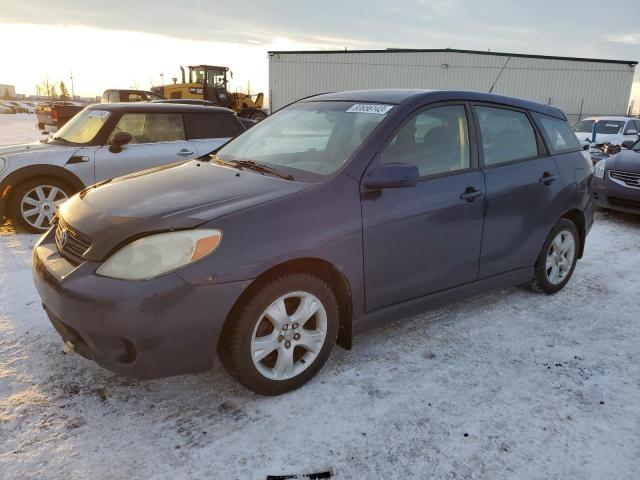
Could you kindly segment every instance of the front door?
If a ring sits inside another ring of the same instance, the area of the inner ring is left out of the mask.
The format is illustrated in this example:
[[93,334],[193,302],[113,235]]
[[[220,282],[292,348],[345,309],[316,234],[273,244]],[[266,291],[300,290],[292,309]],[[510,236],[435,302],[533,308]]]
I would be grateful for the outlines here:
[[[181,113],[125,113],[120,119],[114,128],[106,145],[98,150],[95,157],[95,172],[96,182],[120,176],[158,166],[197,157],[197,150],[190,142],[185,139],[185,131]],[[131,142],[123,146],[120,151],[110,148],[114,135],[118,132],[126,132],[132,135]]]
[[414,114],[396,131],[370,169],[381,163],[408,163],[417,165],[421,176],[419,183],[414,187],[385,189],[378,192],[363,192],[362,197],[363,238],[366,310],[370,311],[473,281],[477,279],[484,212],[484,180],[482,172],[478,169],[474,141],[475,135],[468,128],[469,109],[462,102],[431,107]]
[[532,267],[546,235],[561,213],[556,210],[558,196],[562,188],[562,182],[554,158],[546,154],[540,138],[536,132],[527,113],[516,109],[486,105],[475,105],[474,109],[481,136],[483,168],[485,174],[487,202],[479,277],[483,278],[524,267]]

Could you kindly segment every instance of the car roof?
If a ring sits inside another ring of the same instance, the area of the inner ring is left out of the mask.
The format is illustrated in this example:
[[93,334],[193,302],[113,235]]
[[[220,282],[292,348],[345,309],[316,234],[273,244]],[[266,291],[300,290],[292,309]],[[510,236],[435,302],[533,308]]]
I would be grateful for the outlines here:
[[562,119],[567,119],[562,111],[556,107],[522,99],[494,94],[468,91],[417,89],[377,89],[373,90],[359,90],[321,94],[303,99],[304,102],[321,101],[346,101],[400,104],[406,101],[420,99],[426,102],[465,100],[472,101],[478,101],[501,104],[534,111]]
[[204,113],[227,114],[234,114],[234,111],[226,108],[214,106],[194,105],[171,103],[143,102],[123,102],[117,103],[94,104],[86,108],[93,110],[102,110],[120,112],[144,113],[149,112],[178,113],[199,112]]

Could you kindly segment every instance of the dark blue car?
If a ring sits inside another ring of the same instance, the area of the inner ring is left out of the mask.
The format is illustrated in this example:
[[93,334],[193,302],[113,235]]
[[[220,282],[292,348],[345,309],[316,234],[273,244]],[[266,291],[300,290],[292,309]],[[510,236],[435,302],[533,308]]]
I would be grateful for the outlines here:
[[303,100],[279,111],[205,159],[175,164],[108,181],[80,192],[62,207],[54,227],[38,242],[33,255],[34,279],[45,309],[68,348],[121,375],[153,377],[209,370],[217,355],[235,379],[256,392],[272,396],[299,387],[312,377],[327,359],[335,343],[349,349],[355,331],[464,297],[516,284],[530,284],[537,292],[556,293],[569,281],[593,220],[591,193],[592,168],[562,112],[553,107],[495,95],[454,91],[382,90],[326,94]]
[[594,197],[596,205],[602,208],[636,214],[640,214],[640,139],[627,149],[623,149],[620,153],[605,159],[600,160],[595,166],[594,179]]

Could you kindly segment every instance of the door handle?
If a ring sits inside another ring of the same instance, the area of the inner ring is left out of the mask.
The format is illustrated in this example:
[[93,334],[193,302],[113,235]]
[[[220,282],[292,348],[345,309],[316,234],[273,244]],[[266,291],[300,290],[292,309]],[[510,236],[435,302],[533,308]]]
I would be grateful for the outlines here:
[[178,152],[177,151],[177,155],[182,156],[184,157],[189,156],[194,154],[194,152],[186,150],[187,149],[183,149]]
[[557,176],[549,173],[550,172],[545,172],[542,177],[539,178],[539,182],[543,184],[548,186],[557,179]]
[[476,200],[475,199],[483,195],[483,191],[481,190],[477,190],[473,187],[467,187],[465,191],[465,192],[460,195],[460,198],[467,201],[468,203],[472,203]]

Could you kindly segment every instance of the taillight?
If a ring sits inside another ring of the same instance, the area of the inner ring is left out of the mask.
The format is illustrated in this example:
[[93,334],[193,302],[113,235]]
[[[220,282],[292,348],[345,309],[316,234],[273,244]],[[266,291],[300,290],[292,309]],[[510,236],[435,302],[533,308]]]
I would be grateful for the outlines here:
[[57,111],[52,109],[51,112],[51,118],[53,121],[57,121],[58,117]]

